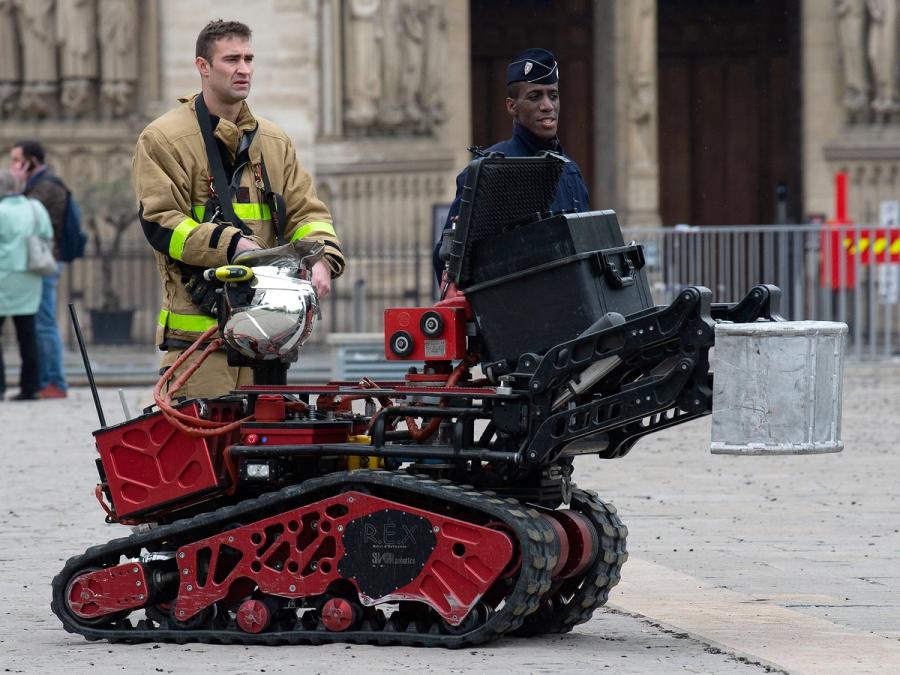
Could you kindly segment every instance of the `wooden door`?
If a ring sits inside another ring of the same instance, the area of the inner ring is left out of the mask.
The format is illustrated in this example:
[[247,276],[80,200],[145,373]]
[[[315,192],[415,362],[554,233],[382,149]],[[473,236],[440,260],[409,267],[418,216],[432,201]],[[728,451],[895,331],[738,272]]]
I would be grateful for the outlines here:
[[664,225],[683,223],[701,225],[775,223],[778,185],[784,186],[788,220],[800,218],[801,198],[799,43],[799,5],[797,0],[658,0],[660,207]]
[[592,186],[593,166],[593,47],[592,43],[593,3],[589,0],[471,0],[471,45],[473,142],[482,148],[511,136],[512,122],[505,108],[506,86],[506,66],[515,55],[528,48],[537,47],[548,49],[556,56],[560,71],[560,108],[559,135],[566,151],[581,167],[587,185]]

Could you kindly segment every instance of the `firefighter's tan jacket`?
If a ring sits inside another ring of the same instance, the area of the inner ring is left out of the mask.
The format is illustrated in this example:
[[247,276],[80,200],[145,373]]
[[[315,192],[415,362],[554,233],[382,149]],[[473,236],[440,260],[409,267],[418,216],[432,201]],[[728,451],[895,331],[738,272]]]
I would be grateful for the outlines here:
[[344,261],[327,207],[318,199],[310,176],[298,162],[292,142],[280,128],[265,119],[254,117],[244,102],[236,124],[221,118],[216,127],[214,134],[230,150],[232,162],[243,133],[256,131],[249,149],[250,166],[243,169],[237,201],[232,201],[235,214],[243,223],[245,230],[229,224],[216,224],[205,208],[210,196],[210,169],[194,105],[195,95],[148,125],[139,137],[133,160],[133,183],[144,233],[155,250],[162,283],[163,304],[157,334],[157,343],[162,344],[165,339],[188,343],[217,322],[192,303],[185,287],[193,267],[202,269],[229,264],[240,236],[248,236],[263,247],[275,246],[276,237],[269,206],[266,202],[260,162],[262,157],[272,190],[283,195],[286,207],[285,240],[316,239],[325,243],[325,258],[335,277],[343,271]]

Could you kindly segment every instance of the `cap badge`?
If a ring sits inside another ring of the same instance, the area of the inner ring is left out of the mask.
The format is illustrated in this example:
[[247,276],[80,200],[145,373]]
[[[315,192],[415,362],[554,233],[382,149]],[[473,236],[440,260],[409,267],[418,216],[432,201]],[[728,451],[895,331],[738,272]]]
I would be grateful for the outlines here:
[[532,69],[534,64],[530,61],[526,61],[525,65],[524,66],[524,74],[527,75],[531,72]]

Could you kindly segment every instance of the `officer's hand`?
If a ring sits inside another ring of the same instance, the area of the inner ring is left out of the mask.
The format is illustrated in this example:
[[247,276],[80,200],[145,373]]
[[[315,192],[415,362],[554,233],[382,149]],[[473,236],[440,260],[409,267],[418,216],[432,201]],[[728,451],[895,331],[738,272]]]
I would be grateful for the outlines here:
[[319,260],[312,267],[312,276],[311,280],[317,292],[319,298],[323,298],[328,295],[331,289],[331,270],[327,263],[323,260]]

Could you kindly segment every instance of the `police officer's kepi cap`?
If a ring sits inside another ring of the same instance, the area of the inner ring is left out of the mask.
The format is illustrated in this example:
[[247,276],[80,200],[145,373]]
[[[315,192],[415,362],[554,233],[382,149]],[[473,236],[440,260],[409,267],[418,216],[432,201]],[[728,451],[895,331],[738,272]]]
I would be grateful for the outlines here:
[[553,54],[548,50],[537,48],[532,48],[524,51],[512,59],[507,68],[507,85],[521,81],[537,84],[556,84],[559,80],[559,71],[557,62]]

